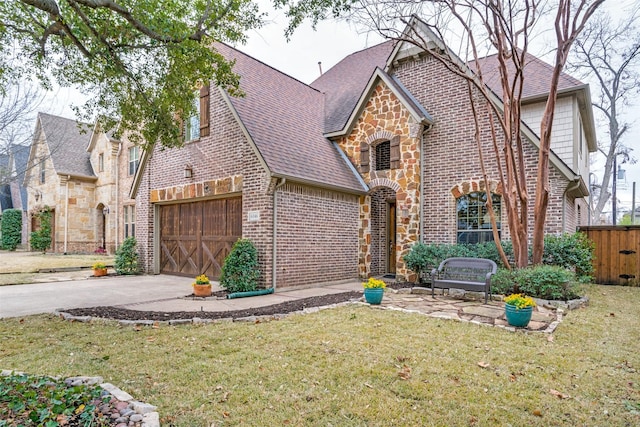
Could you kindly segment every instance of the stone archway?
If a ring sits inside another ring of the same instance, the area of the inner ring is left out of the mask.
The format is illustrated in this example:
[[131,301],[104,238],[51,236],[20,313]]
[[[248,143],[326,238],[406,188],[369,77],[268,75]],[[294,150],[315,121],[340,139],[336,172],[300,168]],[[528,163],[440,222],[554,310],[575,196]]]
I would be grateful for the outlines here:
[[371,218],[370,237],[370,276],[377,276],[396,273],[396,191],[388,187],[377,187],[370,192],[370,212]]
[[106,228],[108,209],[103,203],[99,203],[96,208],[95,216],[96,218],[96,242],[99,246],[101,248],[106,251]]

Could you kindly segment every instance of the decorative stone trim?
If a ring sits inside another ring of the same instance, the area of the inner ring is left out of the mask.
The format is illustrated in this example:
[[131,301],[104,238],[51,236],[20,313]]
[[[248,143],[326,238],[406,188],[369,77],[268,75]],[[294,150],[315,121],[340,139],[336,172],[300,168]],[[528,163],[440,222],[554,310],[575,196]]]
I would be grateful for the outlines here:
[[[136,416],[132,416],[128,419],[134,423],[139,422],[142,427],[160,427],[159,416],[156,406],[134,400],[132,396],[119,388],[109,383],[105,383],[102,377],[75,376],[77,377],[69,377],[63,381],[70,386],[85,385],[89,386],[98,385],[112,396],[119,401],[128,403],[129,410],[128,411],[130,415],[137,414]],[[25,375],[24,372],[9,370],[0,370],[0,376],[21,375]],[[50,377],[59,381],[61,377]]]
[[385,140],[391,140],[395,135],[395,134],[389,131],[385,130],[379,130],[370,135],[366,138],[366,143],[371,146],[374,143],[378,141]]
[[379,187],[387,187],[392,189],[396,192],[400,191],[400,186],[398,183],[391,180],[387,178],[377,178],[370,181],[369,186],[370,191],[371,191]]
[[[474,180],[464,181],[457,184],[450,190],[455,199],[457,199],[462,196],[474,192],[486,192],[486,187],[484,179],[478,179]],[[493,180],[489,180],[489,192],[500,195],[504,192],[503,191],[502,186],[500,182]]]
[[243,187],[243,175],[235,175],[229,177],[169,187],[158,189],[152,189],[150,193],[150,202],[155,203],[187,200],[214,196],[241,192]]

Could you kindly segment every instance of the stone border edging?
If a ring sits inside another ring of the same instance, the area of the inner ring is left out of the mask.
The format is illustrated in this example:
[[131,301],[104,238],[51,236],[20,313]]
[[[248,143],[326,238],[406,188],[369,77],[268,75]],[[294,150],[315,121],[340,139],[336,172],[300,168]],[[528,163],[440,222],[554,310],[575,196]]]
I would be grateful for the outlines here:
[[[68,377],[62,381],[70,385],[85,385],[89,386],[93,385],[97,385],[107,392],[113,397],[119,401],[128,403],[134,412],[142,416],[141,423],[142,427],[160,427],[159,414],[157,411],[157,407],[149,404],[137,401],[129,394],[117,387],[109,383],[105,383],[103,377],[98,376],[94,377],[82,376],[77,376],[73,377]],[[21,375],[26,375],[24,372],[12,370],[3,370],[0,371],[0,376]],[[50,377],[59,381],[62,377]]]

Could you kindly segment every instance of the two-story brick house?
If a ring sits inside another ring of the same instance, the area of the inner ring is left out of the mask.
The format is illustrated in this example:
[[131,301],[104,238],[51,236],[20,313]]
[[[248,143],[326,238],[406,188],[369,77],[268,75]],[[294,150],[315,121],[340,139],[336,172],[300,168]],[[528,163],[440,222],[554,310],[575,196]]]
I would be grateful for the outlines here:
[[[144,267],[148,272],[190,275],[205,273],[215,278],[234,240],[241,236],[251,239],[259,249],[263,286],[299,286],[392,273],[400,279],[411,277],[401,257],[417,242],[481,242],[490,238],[485,201],[489,190],[500,222],[502,239],[509,236],[505,212],[500,209],[501,190],[489,132],[482,132],[482,146],[489,173],[489,189],[482,178],[473,118],[466,81],[450,72],[429,54],[386,42],[348,56],[308,86],[226,45],[215,45],[221,54],[236,61],[234,69],[246,96],[237,99],[214,87],[200,90],[199,116],[186,122],[193,126],[183,148],[144,153],[131,193],[136,197],[138,237]],[[571,112],[556,119],[562,125],[570,122],[575,134],[568,138],[582,157],[570,164],[554,152],[551,157],[551,192],[547,233],[575,230],[586,194],[585,178],[588,173],[582,162],[595,147],[592,116],[584,97],[589,89],[567,76],[563,91],[571,100]],[[534,128],[523,127],[530,194],[534,194],[538,138]],[[540,80],[550,75],[551,66],[539,65]],[[533,102],[526,112],[534,120],[537,104]],[[480,125],[488,129],[486,117]]]
[[126,141],[117,140],[101,130],[99,125],[93,126],[68,119],[39,112],[36,122],[34,136],[29,155],[29,165],[23,181],[28,191],[28,201],[31,220],[27,222],[29,232],[38,226],[36,214],[46,206],[52,209],[52,251],[60,253],[82,253],[93,252],[101,248],[112,254],[125,237],[133,235],[135,226],[135,212],[134,201],[127,196],[139,161],[138,147]]

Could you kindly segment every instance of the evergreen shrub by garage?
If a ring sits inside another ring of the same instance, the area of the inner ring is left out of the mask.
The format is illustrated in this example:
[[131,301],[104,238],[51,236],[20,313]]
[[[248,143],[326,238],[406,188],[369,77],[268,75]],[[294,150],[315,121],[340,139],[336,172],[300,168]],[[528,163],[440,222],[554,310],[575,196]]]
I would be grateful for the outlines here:
[[253,291],[257,290],[259,277],[260,276],[258,260],[258,253],[253,243],[247,239],[238,239],[233,246],[231,251],[224,261],[220,278],[220,285],[231,293]]
[[117,274],[124,275],[134,275],[139,273],[138,255],[136,247],[137,243],[135,237],[128,237],[116,251],[115,256],[114,268]]
[[1,230],[0,234],[2,237],[1,247],[6,250],[14,251],[21,242],[22,218],[22,211],[18,209],[8,209],[2,212],[2,220],[0,224]]

